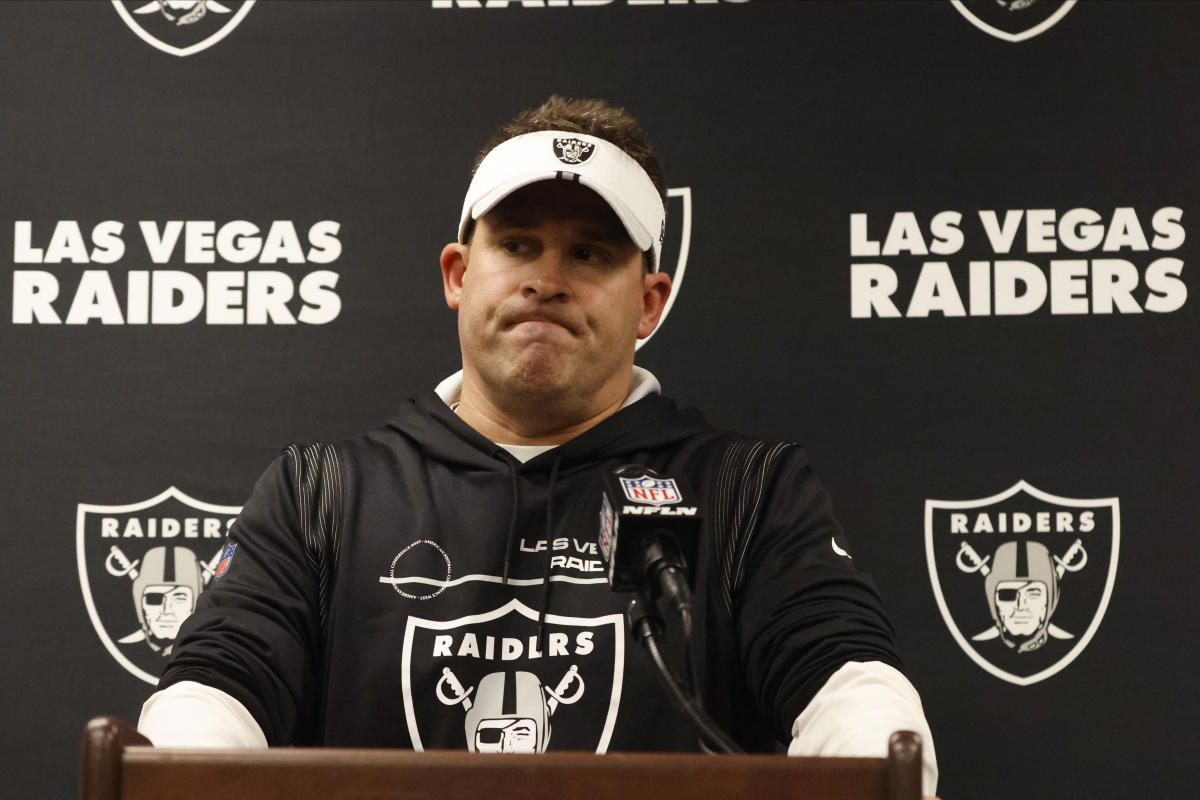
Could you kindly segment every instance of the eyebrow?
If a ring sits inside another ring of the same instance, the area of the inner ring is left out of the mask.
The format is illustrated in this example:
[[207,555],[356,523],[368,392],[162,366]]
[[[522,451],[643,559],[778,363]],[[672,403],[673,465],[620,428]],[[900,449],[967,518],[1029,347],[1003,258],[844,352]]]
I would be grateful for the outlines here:
[[[616,245],[628,243],[636,248],[628,234],[621,225],[598,225],[590,222],[579,232],[582,238],[603,243],[607,243]],[[502,215],[491,224],[496,231],[511,230],[525,230],[537,227],[541,215],[522,211],[514,211]]]

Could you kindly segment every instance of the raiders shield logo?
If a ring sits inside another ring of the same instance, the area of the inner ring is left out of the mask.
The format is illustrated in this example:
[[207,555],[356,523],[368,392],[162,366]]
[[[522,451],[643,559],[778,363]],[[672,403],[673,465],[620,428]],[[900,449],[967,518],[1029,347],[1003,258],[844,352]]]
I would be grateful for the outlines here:
[[404,709],[414,750],[441,748],[464,749],[474,752],[544,752],[549,749],[606,752],[616,720],[621,693],[624,658],[623,619],[619,613],[590,619],[546,614],[544,634],[539,638],[538,613],[516,599],[493,611],[443,622],[408,617],[402,653],[402,678]]
[[1053,496],[1022,481],[993,497],[962,501],[927,500],[925,507],[926,556],[935,598],[951,634],[968,656],[987,672],[1022,687],[1043,680],[1062,670],[1084,650],[1098,629],[1112,593],[1118,559],[1120,531],[1118,498],[1076,499]]
[[669,226],[664,219],[664,227],[659,236],[663,243],[661,257],[660,270],[672,276],[672,288],[658,325],[650,335],[637,341],[635,348],[640,349],[662,328],[681,291],[687,266],[692,230],[692,196],[690,187],[668,188],[667,216],[671,221]]
[[156,683],[182,622],[194,611],[196,600],[224,563],[226,570],[233,553],[224,546],[227,531],[241,508],[200,502],[172,487],[151,499],[127,505],[78,504],[76,540],[77,564],[84,603],[99,638],[113,658],[130,673],[152,685]]
[[950,0],[954,7],[977,28],[1003,41],[1018,42],[1031,38],[1049,29],[1064,17],[1075,4],[1076,0]]
[[181,57],[196,53],[215,45],[230,33],[244,18],[256,0],[146,0],[112,0],[113,6],[127,26],[145,42],[164,52]]

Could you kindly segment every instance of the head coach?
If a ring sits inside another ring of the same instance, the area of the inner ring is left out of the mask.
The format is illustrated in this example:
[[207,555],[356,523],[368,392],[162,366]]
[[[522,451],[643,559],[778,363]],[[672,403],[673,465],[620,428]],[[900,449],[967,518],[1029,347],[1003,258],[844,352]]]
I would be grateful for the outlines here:
[[289,446],[261,477],[230,533],[221,568],[182,627],[156,693],[144,705],[138,728],[159,746],[254,746],[300,744],[498,751],[697,750],[696,734],[658,686],[648,659],[632,643],[621,616],[629,597],[608,587],[596,535],[604,477],[631,466],[690,485],[703,519],[686,547],[696,611],[690,654],[696,688],[712,717],[746,750],[834,756],[883,754],[890,731],[911,728],[925,738],[925,793],[933,794],[937,776],[933,745],[917,693],[902,673],[891,627],[871,579],[857,571],[829,500],[799,446],[719,431],[664,396],[654,375],[634,365],[635,343],[654,332],[672,287],[659,262],[665,225],[665,181],[649,142],[631,115],[602,101],[553,99],[519,115],[483,149],[466,195],[456,239],[440,257],[445,301],[457,314],[463,369],[407,402],[385,426],[346,441]]

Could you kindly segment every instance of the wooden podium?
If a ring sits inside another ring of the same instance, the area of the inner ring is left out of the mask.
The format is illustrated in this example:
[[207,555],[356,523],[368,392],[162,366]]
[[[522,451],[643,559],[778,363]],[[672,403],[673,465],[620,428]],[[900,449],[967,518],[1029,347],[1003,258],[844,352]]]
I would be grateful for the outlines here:
[[115,718],[100,716],[87,724],[83,745],[82,796],[86,800],[203,800],[245,798],[256,800],[307,800],[311,798],[435,800],[568,800],[639,797],[655,800],[703,800],[808,798],[815,800],[920,800],[921,744],[919,735],[904,730],[891,735],[888,758],[813,758],[770,755],[717,755],[658,753],[550,753],[541,755],[475,754],[459,751],[420,752],[376,749],[280,748],[253,750],[193,750],[153,748],[145,737]]

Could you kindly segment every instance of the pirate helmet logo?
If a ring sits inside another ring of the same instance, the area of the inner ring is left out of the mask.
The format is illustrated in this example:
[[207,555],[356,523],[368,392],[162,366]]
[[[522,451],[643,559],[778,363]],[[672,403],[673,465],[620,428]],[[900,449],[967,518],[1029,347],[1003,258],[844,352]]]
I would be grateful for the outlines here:
[[207,582],[204,576],[202,566],[192,550],[182,546],[153,547],[141,558],[141,566],[132,582],[133,603],[144,639],[151,649],[166,655],[170,653],[181,623],[194,611],[196,600]]
[[[1075,637],[1051,622],[1060,595],[1059,580],[1066,571],[1077,572],[1086,565],[1086,554],[1081,539],[1076,539],[1062,558],[1053,557],[1046,546],[1036,541],[1012,541],[999,545],[993,557],[981,560],[966,541],[961,544],[956,563],[963,572],[981,572],[985,578],[984,588],[994,625],[971,638],[977,642],[999,637],[1007,646],[1023,653],[1038,649],[1046,643],[1049,634],[1061,640]],[[993,566],[989,568],[987,560],[992,560]]]
[[995,567],[985,579],[985,588],[996,629],[1006,645],[1024,652],[1041,647],[1045,642],[1047,629],[1058,599],[1058,586],[1048,549],[1038,542],[1021,541],[1002,544],[994,554]]
[[445,667],[436,688],[438,698],[445,705],[461,705],[466,712],[464,722],[466,745],[471,752],[512,752],[541,753],[547,750],[551,733],[551,718],[560,705],[576,703],[583,695],[584,683],[576,665],[572,665],[554,690],[545,687],[536,675],[527,671],[495,672],[485,675],[479,682],[478,687],[464,690],[450,667]]
[[935,598],[951,634],[971,659],[991,674],[1018,685],[1028,685],[1057,673],[1081,653],[1096,632],[1111,596],[1119,547],[1119,506],[1117,498],[1085,500],[1052,496],[1022,481],[993,497],[964,501],[926,500],[926,552]]

